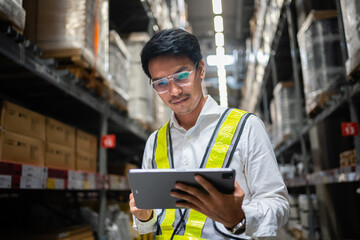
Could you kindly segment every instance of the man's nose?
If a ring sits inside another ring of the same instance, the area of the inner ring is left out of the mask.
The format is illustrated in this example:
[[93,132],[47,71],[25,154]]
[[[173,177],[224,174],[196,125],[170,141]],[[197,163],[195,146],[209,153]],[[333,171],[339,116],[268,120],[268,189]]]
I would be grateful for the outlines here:
[[170,95],[175,96],[176,96],[182,93],[182,88],[176,84],[173,80],[172,78],[169,82],[170,86],[169,84],[169,91]]

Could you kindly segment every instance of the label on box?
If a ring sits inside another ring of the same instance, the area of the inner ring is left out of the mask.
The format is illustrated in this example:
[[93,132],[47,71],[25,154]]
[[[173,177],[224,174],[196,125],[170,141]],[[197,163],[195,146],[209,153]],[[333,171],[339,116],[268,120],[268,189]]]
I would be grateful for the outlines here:
[[0,189],[5,189],[3,188],[10,189],[11,187],[12,176],[10,175],[0,175]]
[[65,181],[64,179],[52,178],[48,178],[47,181],[47,189],[65,189]]
[[45,189],[45,185],[43,179],[40,179],[36,177],[30,176],[21,176],[20,184],[20,188],[23,189]]
[[89,185],[89,189],[93,190],[96,189],[95,174],[91,173],[89,173],[88,176]]
[[88,190],[92,190],[96,189],[95,173],[94,175],[94,173],[87,173],[83,174],[85,175],[84,185],[84,189]]
[[68,173],[68,189],[72,189],[83,190],[84,188],[84,179],[83,174],[84,173],[80,172],[69,170]]
[[342,122],[341,125],[342,131],[342,135],[345,136],[357,136],[358,134],[358,126],[357,122]]
[[47,168],[43,167],[41,167],[30,165],[23,164],[22,167],[22,176],[26,176],[38,178],[44,178],[45,175],[47,175]]

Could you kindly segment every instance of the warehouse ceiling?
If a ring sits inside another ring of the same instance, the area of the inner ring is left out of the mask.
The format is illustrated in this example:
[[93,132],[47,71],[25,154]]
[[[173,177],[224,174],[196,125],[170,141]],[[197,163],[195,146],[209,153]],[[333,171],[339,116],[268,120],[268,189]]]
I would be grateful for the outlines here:
[[[225,49],[225,54],[230,55],[235,54],[238,59],[237,65],[230,65],[226,67],[227,72],[227,76],[231,76],[235,78],[228,78],[228,102],[230,107],[239,107],[240,104],[241,90],[246,71],[244,62],[245,54],[245,44],[246,40],[250,35],[250,26],[249,22],[254,12],[254,0],[222,0],[222,15],[224,23]],[[204,59],[209,55],[215,55],[216,51],[214,25],[214,15],[212,9],[212,0],[187,0],[188,20],[191,26],[193,32],[199,39]],[[205,79],[208,92],[218,101],[217,68],[215,67],[207,66],[206,79]]]
[[[222,16],[224,20],[225,54],[230,55],[235,55],[238,60],[235,65],[230,65],[226,67],[228,79],[227,78],[228,88],[228,105],[231,107],[240,107],[241,89],[246,70],[244,61],[245,57],[245,44],[246,40],[250,35],[250,26],[249,22],[254,12],[254,0],[222,0],[222,7],[223,11]],[[136,0],[110,0],[110,28],[115,30],[123,36],[132,32],[153,31],[152,25],[155,23],[151,18],[149,7],[146,1]],[[199,39],[204,59],[209,55],[215,55],[216,49],[215,42],[214,21],[213,23],[214,15],[212,9],[212,0],[185,0],[187,4],[188,20],[192,31]],[[214,99],[219,101],[218,85],[217,78],[217,68],[214,66],[207,66],[206,71],[205,85],[208,93],[212,95]]]

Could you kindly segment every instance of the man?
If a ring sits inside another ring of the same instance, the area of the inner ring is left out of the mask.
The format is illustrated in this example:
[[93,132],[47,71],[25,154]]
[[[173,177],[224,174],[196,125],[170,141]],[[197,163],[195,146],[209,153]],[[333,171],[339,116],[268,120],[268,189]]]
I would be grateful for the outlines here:
[[[278,231],[287,221],[289,214],[288,192],[279,172],[274,153],[263,124],[257,117],[240,110],[221,107],[209,96],[204,96],[202,90],[201,83],[205,76],[205,63],[202,57],[198,41],[195,36],[181,29],[162,30],[153,36],[146,44],[142,50],[141,57],[143,69],[149,78],[151,85],[161,98],[173,111],[170,121],[165,126],[151,134],[146,144],[143,160],[143,169],[157,168],[161,167],[191,169],[203,167],[229,167],[236,170],[235,190],[233,194],[222,194],[201,176],[195,176],[196,181],[203,186],[207,193],[193,187],[179,183],[174,187],[186,193],[172,192],[172,196],[186,200],[176,204],[183,209],[151,210],[137,209],[132,193],[130,196],[130,210],[134,216],[134,227],[140,234],[144,234],[156,231],[160,239],[251,239],[251,237],[271,237],[276,236]],[[166,155],[161,157],[156,149],[164,145],[169,147],[173,151],[165,151]]]

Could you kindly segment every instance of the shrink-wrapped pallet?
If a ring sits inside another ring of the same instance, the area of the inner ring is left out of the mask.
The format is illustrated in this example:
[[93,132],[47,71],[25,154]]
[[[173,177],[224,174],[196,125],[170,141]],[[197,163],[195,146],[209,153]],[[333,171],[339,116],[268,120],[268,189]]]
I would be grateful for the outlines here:
[[337,15],[336,11],[312,11],[307,18],[299,31],[297,36],[299,45],[301,60],[303,76],[305,99],[306,97],[306,112],[310,115],[316,108],[321,107],[324,103],[336,90],[344,81],[344,73],[340,47]]
[[359,68],[360,62],[360,1],[356,0],[340,0],[344,27],[345,35],[348,54],[348,59],[346,63],[346,71],[348,75],[354,71]]
[[280,143],[286,139],[286,138],[292,134],[297,125],[298,121],[298,116],[300,113],[298,109],[295,94],[294,82],[290,81],[285,82],[279,82],[276,86],[274,90],[274,98],[275,104],[276,114],[275,118],[277,122],[277,128],[278,132],[277,137],[278,143]]
[[161,99],[158,95],[158,94],[154,92],[154,105],[155,119],[153,127],[154,129],[158,129],[161,127],[170,119],[172,110],[171,109],[171,108],[166,105]]
[[22,8],[21,1],[11,0],[0,0],[0,21],[10,22],[17,30],[21,32],[24,30],[25,24],[25,19],[26,13],[24,9]]
[[148,33],[132,33],[129,37],[126,42],[127,47],[131,56],[130,72],[129,83],[129,94],[128,107],[129,117],[147,125],[148,127],[152,125],[154,121],[153,101],[153,90],[149,84],[149,79],[144,72],[142,68],[140,54],[142,49],[149,37]]
[[118,104],[122,105],[123,108],[127,109],[127,104],[129,97],[128,93],[129,89],[130,75],[130,58],[131,60],[130,54],[125,44],[115,30],[111,30],[109,36],[109,80],[110,86],[114,92],[113,96],[113,100],[116,105]]
[[80,57],[79,61],[83,62],[84,67],[93,68],[101,75],[103,79],[106,79],[109,66],[109,40],[108,42],[109,27],[108,0],[78,0],[74,1],[70,0],[25,0],[24,6],[27,12],[25,33],[28,38],[39,46],[43,51],[43,57],[68,58],[73,58],[70,60],[77,61],[74,57]]

